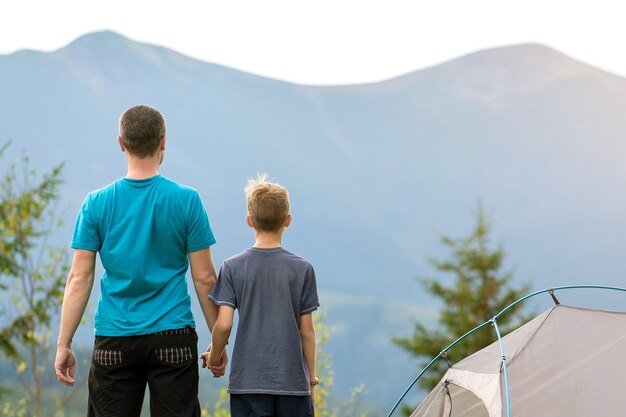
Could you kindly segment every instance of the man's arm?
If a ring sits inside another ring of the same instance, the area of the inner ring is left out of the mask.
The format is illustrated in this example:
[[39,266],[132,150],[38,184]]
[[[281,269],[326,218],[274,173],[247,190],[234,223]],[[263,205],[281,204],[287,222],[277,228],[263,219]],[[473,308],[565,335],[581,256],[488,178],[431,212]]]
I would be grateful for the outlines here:
[[209,330],[211,332],[216,320],[218,311],[217,306],[208,299],[210,293],[217,280],[217,276],[211,253],[210,247],[189,254],[191,274],[199,303]]
[[302,343],[303,352],[308,368],[311,381],[311,397],[314,402],[314,392],[316,377],[316,338],[312,313],[308,313],[300,316],[300,335]]
[[[199,303],[209,330],[211,332],[215,325],[218,313],[218,308],[208,297],[217,280],[217,276],[211,253],[210,247],[189,254],[191,274]],[[214,376],[217,377],[224,375],[226,366],[228,360],[226,350],[221,357],[221,363],[217,366],[211,368]]]
[[60,329],[57,344],[57,352],[54,366],[57,378],[60,382],[68,386],[73,386],[75,382],[74,376],[75,368],[75,358],[71,348],[72,340],[81,320],[90,296],[94,280],[96,252],[77,249],[74,253],[73,260],[67,280],[62,304]]

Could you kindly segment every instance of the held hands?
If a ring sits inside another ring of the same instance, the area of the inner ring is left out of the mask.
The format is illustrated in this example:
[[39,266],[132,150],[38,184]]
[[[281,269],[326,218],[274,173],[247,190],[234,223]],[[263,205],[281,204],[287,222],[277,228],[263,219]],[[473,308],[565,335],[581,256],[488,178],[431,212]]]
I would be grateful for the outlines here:
[[73,353],[69,347],[58,347],[54,366],[56,375],[58,381],[67,386],[74,386],[75,382],[74,378],[76,361]]
[[225,348],[219,357],[214,353],[211,352],[211,345],[209,345],[206,352],[203,353],[199,356],[202,360],[202,368],[208,368],[212,373],[214,378],[218,378],[225,375],[226,366],[228,362],[228,358],[227,353]]

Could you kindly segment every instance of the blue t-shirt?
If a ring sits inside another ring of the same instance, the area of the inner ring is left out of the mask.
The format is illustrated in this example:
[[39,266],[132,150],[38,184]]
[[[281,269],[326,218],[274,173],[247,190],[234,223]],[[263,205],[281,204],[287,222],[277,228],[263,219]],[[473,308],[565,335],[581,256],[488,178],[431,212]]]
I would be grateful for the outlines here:
[[312,312],[318,308],[319,302],[314,269],[308,261],[280,247],[267,249],[253,247],[225,261],[220,269],[219,277],[208,298],[217,304],[230,306],[238,310],[238,324],[231,365],[228,392],[235,394],[310,395],[310,378],[299,331],[301,316]]
[[75,249],[82,249],[99,252],[104,271],[100,284],[101,292],[95,315],[95,335],[100,336],[127,336],[140,335],[189,326],[196,328],[191,309],[191,301],[185,277],[189,265],[188,254],[211,246],[215,241],[204,206],[196,190],[176,183],[160,175],[145,179],[135,179],[123,178],[101,189],[89,193],[84,201],[77,220],[71,246]]

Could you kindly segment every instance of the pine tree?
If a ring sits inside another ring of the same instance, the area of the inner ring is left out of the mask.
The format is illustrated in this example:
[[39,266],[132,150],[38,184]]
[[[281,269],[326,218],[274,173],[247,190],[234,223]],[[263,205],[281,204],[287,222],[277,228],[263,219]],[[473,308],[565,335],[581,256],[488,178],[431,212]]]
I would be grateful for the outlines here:
[[[427,278],[419,280],[425,290],[440,300],[444,305],[439,314],[438,327],[434,329],[427,328],[423,323],[416,323],[412,336],[407,338],[393,338],[395,343],[418,358],[422,358],[424,367],[443,350],[458,338],[475,327],[491,319],[505,307],[527,293],[530,288],[528,284],[513,286],[511,271],[503,271],[505,252],[501,246],[492,249],[490,242],[490,225],[485,216],[482,205],[478,203],[475,226],[469,237],[457,239],[442,235],[441,242],[449,251],[449,255],[444,259],[429,259],[436,271],[453,276],[452,282],[446,286],[444,279]],[[454,363],[479,350],[496,340],[495,332],[487,325],[456,344],[447,354],[447,359],[450,363]],[[498,325],[502,333],[506,333],[527,320],[520,310],[521,306],[516,305],[498,319]],[[448,365],[446,360],[438,360],[420,380],[420,386],[428,390],[432,389],[443,375]]]

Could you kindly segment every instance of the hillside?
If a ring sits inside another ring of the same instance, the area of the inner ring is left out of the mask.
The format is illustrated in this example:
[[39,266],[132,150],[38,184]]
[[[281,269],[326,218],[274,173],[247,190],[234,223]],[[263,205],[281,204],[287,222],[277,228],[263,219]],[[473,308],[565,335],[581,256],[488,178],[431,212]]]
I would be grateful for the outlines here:
[[0,58],[0,142],[13,141],[0,168],[25,151],[40,173],[65,160],[63,195],[67,205],[66,226],[55,239],[67,246],[76,213],[85,194],[124,175],[124,158],[116,145],[117,119],[125,108],[141,102],[162,109],[168,123],[168,145],[163,174],[200,190],[219,241],[214,252],[216,263],[251,244],[251,235],[244,223],[243,185],[258,172],[266,172],[291,190],[294,221],[285,238],[285,247],[310,259],[316,268],[323,305],[336,332],[329,346],[336,364],[336,382],[342,393],[365,381],[372,400],[390,405],[414,375],[413,361],[390,344],[389,336],[409,333],[412,319],[433,322],[437,306],[422,293],[414,278],[432,273],[425,257],[443,255],[437,234],[465,235],[473,225],[470,209],[480,197],[494,221],[495,244],[503,243],[518,281],[531,281],[536,289],[552,285],[584,283],[624,284],[625,223],[621,217],[626,208],[625,184],[626,81],[538,44],[525,44],[482,51],[379,83],[329,87],[305,86],[274,80],[195,60],[168,49],[132,41],[112,32],[91,33],[54,52],[20,51]]

